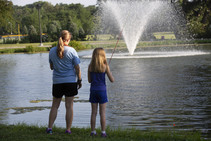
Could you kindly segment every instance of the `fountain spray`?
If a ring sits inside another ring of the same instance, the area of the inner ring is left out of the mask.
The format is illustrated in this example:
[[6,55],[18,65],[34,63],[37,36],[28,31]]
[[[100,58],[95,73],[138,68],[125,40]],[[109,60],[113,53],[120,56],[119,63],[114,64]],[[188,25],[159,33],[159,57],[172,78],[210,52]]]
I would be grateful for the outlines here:
[[[107,19],[106,18],[114,20],[121,31],[120,34],[123,38],[125,42],[128,49],[130,55],[134,55],[133,54],[140,39],[146,27],[151,16],[152,16],[156,9],[160,8],[161,2],[154,1],[156,2],[144,1],[132,1],[128,0],[121,2],[110,0],[107,1],[102,3],[101,7],[102,6],[105,16],[105,20]],[[119,37],[116,44],[117,47],[117,45],[119,41]],[[113,52],[114,52],[116,48],[115,47]],[[114,53],[112,53],[112,57],[113,55]]]
[[[116,44],[112,52],[112,54],[109,60],[109,65],[110,63],[112,58],[117,46],[120,39],[122,35],[122,33],[126,24],[127,20],[126,21],[122,29],[119,34]],[[128,13],[126,20],[127,18],[128,20],[129,15]]]

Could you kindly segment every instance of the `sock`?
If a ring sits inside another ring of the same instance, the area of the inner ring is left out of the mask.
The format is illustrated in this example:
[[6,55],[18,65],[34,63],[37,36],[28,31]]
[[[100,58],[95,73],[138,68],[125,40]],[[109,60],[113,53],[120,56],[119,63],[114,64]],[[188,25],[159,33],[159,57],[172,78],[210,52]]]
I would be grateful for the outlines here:
[[90,132],[96,134],[96,130],[92,131]]
[[103,131],[100,133],[104,134],[107,132]]

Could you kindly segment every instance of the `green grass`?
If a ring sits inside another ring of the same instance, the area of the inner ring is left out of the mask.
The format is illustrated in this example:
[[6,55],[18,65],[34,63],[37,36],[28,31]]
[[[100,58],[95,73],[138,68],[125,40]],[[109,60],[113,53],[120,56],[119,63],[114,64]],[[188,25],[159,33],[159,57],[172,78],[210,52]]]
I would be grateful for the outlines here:
[[[40,43],[18,43],[16,44],[0,44],[0,50],[1,48],[5,48],[10,47],[8,48],[13,47],[22,47],[31,46],[36,47],[40,46]],[[51,46],[52,42],[46,42],[48,43],[43,43],[44,46]]]
[[[162,39],[172,40],[176,39],[175,34],[172,32],[157,32],[153,33],[153,36],[157,39],[159,39],[157,40],[164,38]],[[100,34],[98,35],[97,36],[97,40],[103,41],[107,40],[111,40],[115,38],[110,34]],[[95,36],[93,35],[87,35],[86,38],[86,40],[94,40],[95,38]]]
[[[113,39],[113,36],[110,34],[101,34],[97,35],[97,40],[101,40],[101,41],[105,40],[109,40]],[[93,35],[87,35],[86,38],[86,40],[94,40],[95,38],[95,36]]]
[[53,134],[49,135],[45,133],[45,127],[31,126],[23,124],[13,125],[6,125],[0,124],[0,140],[3,141],[41,141],[60,140],[64,141],[68,140],[79,141],[98,141],[102,140],[113,141],[203,141],[203,140],[199,132],[194,131],[190,132],[186,131],[176,131],[172,130],[164,131],[144,131],[133,129],[119,129],[113,130],[109,128],[108,127],[106,131],[108,135],[109,136],[105,139],[100,137],[100,129],[97,129],[97,134],[99,134],[95,137],[91,137],[89,136],[90,132],[90,128],[72,128],[72,134],[68,135],[64,133],[65,129],[63,128],[54,127],[53,130]]
[[156,39],[163,39],[161,38],[165,39],[169,39],[172,40],[176,39],[175,34],[172,32],[156,32],[152,34],[154,35]]
[[0,49],[0,54],[1,54],[8,53],[6,54],[13,53],[32,53],[41,52],[45,52],[50,50],[50,47],[38,47],[28,46],[24,48],[10,48],[12,49],[8,48]]

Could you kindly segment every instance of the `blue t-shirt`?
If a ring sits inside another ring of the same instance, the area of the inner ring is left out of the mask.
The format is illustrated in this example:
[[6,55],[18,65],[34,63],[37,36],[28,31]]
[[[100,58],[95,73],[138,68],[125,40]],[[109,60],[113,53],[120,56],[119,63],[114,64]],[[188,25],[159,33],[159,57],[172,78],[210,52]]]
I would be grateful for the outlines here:
[[57,47],[54,47],[50,50],[49,55],[49,63],[52,63],[53,65],[53,84],[68,83],[73,83],[77,82],[77,78],[76,74],[75,69],[74,67],[80,63],[80,60],[76,51],[74,48],[68,46],[64,46],[64,56],[61,60],[58,56],[57,53]]
[[106,90],[106,84],[105,75],[105,71],[104,73],[100,73],[93,72],[89,73],[91,74],[91,85],[90,90]]

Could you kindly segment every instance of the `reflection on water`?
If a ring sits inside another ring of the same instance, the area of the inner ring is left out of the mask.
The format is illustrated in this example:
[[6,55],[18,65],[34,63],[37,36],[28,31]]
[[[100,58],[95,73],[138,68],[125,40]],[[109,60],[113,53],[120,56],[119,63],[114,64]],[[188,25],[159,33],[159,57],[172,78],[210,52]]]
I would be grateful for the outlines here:
[[[123,59],[112,59],[110,67],[115,79],[114,83],[107,83],[109,100],[107,111],[107,124],[114,128],[121,126],[126,128],[133,127],[144,130],[149,128],[156,129],[169,129],[175,126],[179,129],[191,130],[196,129],[206,133],[210,133],[211,127],[211,59],[210,50],[207,49],[208,54],[174,57],[143,58]],[[7,123],[11,124],[24,122],[28,124],[32,124],[46,126],[48,122],[49,107],[51,106],[51,71],[49,68],[47,52],[39,54],[22,54],[0,55],[0,123]],[[79,92],[74,105],[74,117],[73,126],[84,127],[89,126],[90,116],[90,105],[87,101],[89,97],[89,85],[87,81],[87,69],[90,59],[88,58],[81,58],[81,64],[83,83],[83,87]],[[55,123],[56,126],[65,127],[65,113],[64,102],[62,102],[58,113],[58,117]],[[12,114],[15,107],[26,108],[24,113]],[[80,57],[91,53],[91,51],[79,52]],[[99,126],[99,115],[98,117],[97,126]]]

